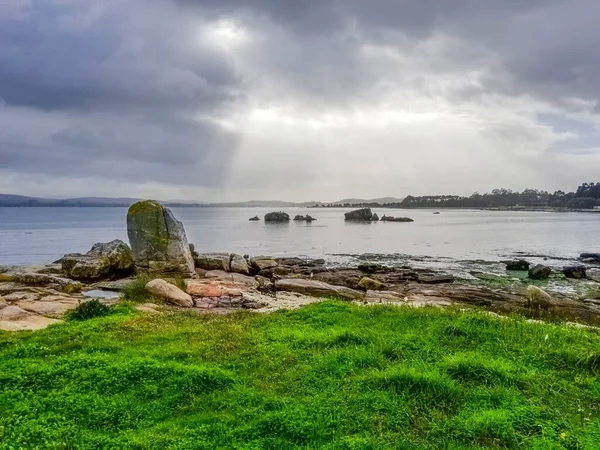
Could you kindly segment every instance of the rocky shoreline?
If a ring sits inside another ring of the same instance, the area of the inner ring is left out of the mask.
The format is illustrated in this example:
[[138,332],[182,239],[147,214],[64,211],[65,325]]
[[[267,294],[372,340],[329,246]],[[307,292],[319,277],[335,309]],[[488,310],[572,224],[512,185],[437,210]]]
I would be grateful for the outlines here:
[[[334,266],[321,259],[240,255],[229,253],[201,253],[188,243],[183,225],[175,219],[171,211],[156,202],[137,202],[130,208],[127,219],[130,246],[119,240],[95,244],[87,254],[69,254],[52,264],[29,267],[0,267],[0,329],[12,331],[40,329],[61,321],[66,312],[87,301],[94,300],[110,304],[119,302],[119,293],[135,282],[136,274],[144,273],[151,280],[146,287],[150,298],[160,299],[161,306],[154,303],[138,305],[140,310],[182,309],[198,312],[228,312],[246,308],[266,312],[284,308],[297,308],[323,298],[335,298],[366,304],[388,304],[414,306],[439,306],[478,307],[504,314],[517,313],[532,317],[557,318],[588,323],[600,323],[600,255],[593,253],[582,254],[576,265],[569,261],[560,270],[539,264],[531,264],[525,259],[504,262],[504,274],[493,274],[472,270],[469,278],[458,278],[446,271],[409,266],[390,266],[378,262],[364,261],[352,266]],[[575,290],[555,289],[562,285],[577,286]]]

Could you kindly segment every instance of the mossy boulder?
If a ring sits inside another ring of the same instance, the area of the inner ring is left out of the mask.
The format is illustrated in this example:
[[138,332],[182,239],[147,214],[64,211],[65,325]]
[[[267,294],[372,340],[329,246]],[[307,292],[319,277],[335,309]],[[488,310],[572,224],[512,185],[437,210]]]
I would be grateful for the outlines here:
[[158,201],[146,200],[133,204],[129,209],[127,216],[127,225],[128,235],[136,268],[140,271],[154,273],[171,273],[185,275],[194,275],[194,262],[182,222],[177,220],[170,209],[162,206]]
[[96,281],[117,276],[127,276],[131,274],[134,268],[132,252],[128,246],[122,240],[114,240],[107,243],[96,243],[85,255],[79,254],[67,254],[60,261],[62,266],[62,270],[68,277],[78,280]]
[[110,278],[110,269],[111,267],[109,258],[105,257],[99,257],[77,254],[68,254],[61,259],[62,269],[65,275],[73,279],[80,280],[94,281],[99,280]]

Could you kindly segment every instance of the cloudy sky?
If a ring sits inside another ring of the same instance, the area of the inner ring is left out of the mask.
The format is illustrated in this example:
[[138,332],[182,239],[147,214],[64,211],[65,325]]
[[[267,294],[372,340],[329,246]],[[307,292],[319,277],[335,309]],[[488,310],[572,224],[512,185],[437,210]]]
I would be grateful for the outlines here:
[[399,196],[444,193],[468,194],[500,187],[574,190],[580,182],[600,180],[600,37],[598,0],[49,0],[0,0],[0,192],[44,196],[124,196],[217,201],[271,199],[332,201],[344,197]]

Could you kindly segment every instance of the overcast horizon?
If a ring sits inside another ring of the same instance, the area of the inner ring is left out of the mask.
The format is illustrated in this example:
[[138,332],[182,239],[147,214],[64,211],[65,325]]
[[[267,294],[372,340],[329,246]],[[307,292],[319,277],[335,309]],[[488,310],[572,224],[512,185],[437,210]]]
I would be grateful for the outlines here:
[[344,0],[127,0],[5,0],[0,6],[0,193],[48,197],[102,196],[194,200],[211,203],[254,200],[331,201],[343,198],[446,194],[468,195],[498,188],[574,191],[581,182],[597,181],[600,164],[600,31],[595,23],[600,15],[600,2],[592,0],[490,0],[486,2],[471,0]]

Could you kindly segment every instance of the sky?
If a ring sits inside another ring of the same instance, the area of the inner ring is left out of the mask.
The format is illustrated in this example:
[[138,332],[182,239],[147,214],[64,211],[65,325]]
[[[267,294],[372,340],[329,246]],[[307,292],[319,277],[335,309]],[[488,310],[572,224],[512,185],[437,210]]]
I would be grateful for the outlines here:
[[206,201],[211,202],[252,200],[334,201],[340,198],[446,194],[467,195],[503,187],[518,190],[529,188],[572,191],[583,181],[600,181],[600,33],[600,2],[596,0],[0,0],[0,192],[47,197],[112,196]]

